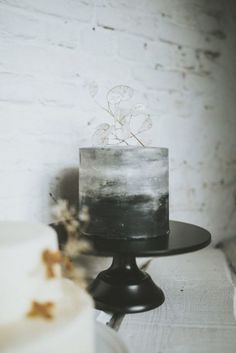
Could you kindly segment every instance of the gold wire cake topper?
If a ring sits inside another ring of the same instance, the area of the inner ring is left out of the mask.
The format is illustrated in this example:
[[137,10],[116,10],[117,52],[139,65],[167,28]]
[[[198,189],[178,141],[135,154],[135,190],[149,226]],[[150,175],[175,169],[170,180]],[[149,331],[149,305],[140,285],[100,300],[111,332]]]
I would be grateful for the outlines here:
[[140,103],[127,105],[127,101],[131,103],[131,100],[134,96],[134,89],[125,85],[117,85],[109,90],[106,95],[106,103],[104,106],[98,102],[96,98],[98,91],[98,85],[94,82],[89,85],[89,92],[95,103],[112,118],[111,123],[103,123],[97,126],[96,130],[92,137],[93,144],[102,146],[107,145],[129,145],[135,143],[144,147],[145,147],[144,142],[140,139],[140,135],[152,128],[152,120],[150,116],[146,111],[145,105]]

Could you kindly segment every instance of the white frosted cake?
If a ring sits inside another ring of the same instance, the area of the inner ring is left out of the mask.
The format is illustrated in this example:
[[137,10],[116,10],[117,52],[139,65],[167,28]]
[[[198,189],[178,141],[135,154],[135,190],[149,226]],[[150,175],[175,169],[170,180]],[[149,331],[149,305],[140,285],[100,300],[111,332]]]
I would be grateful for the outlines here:
[[80,148],[80,155],[79,192],[79,201],[81,210],[84,206],[88,207],[91,220],[86,229],[85,235],[94,237],[128,239],[148,239],[168,235],[169,229],[169,210],[168,163],[168,149],[156,147],[138,147],[134,146],[120,147],[108,146],[110,147]]
[[93,304],[89,295],[77,285],[70,281],[61,277],[60,265],[55,261],[46,266],[44,259],[49,254],[53,254],[55,260],[58,253],[57,239],[55,231],[49,227],[39,224],[33,224],[21,222],[0,222],[0,281],[1,285],[0,296],[0,353],[66,353],[94,353]]

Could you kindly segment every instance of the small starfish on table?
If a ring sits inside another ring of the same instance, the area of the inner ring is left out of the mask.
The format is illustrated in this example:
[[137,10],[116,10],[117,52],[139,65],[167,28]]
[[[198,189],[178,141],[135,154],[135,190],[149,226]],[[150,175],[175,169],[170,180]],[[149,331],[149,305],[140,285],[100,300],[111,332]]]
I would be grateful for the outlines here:
[[60,264],[62,259],[60,251],[53,252],[47,249],[43,251],[42,256],[42,260],[43,262],[46,266],[46,270],[47,278],[53,278],[55,277],[54,266],[56,264]]
[[33,301],[31,305],[31,308],[27,314],[27,317],[32,318],[40,317],[45,319],[49,320],[53,319],[53,315],[52,311],[54,308],[54,303],[52,302],[43,302]]

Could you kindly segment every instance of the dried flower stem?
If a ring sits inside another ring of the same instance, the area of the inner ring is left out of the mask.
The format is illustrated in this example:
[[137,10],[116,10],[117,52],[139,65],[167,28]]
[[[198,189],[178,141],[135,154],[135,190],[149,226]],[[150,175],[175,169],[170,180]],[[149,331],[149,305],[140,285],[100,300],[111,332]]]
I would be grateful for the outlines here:
[[73,259],[77,258],[80,254],[85,252],[91,249],[90,243],[83,239],[81,239],[81,230],[82,224],[85,228],[89,221],[89,214],[87,208],[82,209],[77,219],[76,214],[75,208],[69,207],[67,200],[59,200],[53,209],[53,214],[55,219],[57,223],[63,224],[67,233],[68,238],[66,243],[62,251],[61,263],[63,271],[65,276],[74,280],[80,284],[80,286],[84,287],[86,286],[85,277],[85,273],[83,269],[79,268],[75,268],[73,263]]
[[135,138],[141,146],[145,147],[145,145],[140,141],[142,140],[138,139],[138,137],[134,134],[131,132],[130,132],[133,138]]
[[[129,100],[133,95],[133,91],[130,87],[121,85],[112,88],[108,92],[106,96],[107,100],[107,106],[103,106],[94,98],[98,89],[96,87],[96,92],[92,91],[92,96],[96,104],[113,118],[113,124],[100,124],[97,129],[94,135],[95,143],[100,145],[104,145],[109,144],[109,135],[112,136],[113,140],[118,141],[118,144],[125,143],[123,144],[130,145],[126,140],[132,139],[136,141],[140,146],[145,147],[144,143],[141,140],[137,135],[143,132],[149,130],[152,124],[150,117],[143,113],[142,106],[141,104],[136,105],[127,112],[125,114],[121,114],[120,104],[124,101]],[[130,123],[133,117],[140,115],[144,115],[144,119],[142,123],[141,128],[136,132],[131,131]],[[129,136],[124,138],[118,135],[123,134],[123,131],[129,132]]]
[[50,192],[49,195],[54,202],[57,203],[58,202],[54,195],[53,196],[52,192]]

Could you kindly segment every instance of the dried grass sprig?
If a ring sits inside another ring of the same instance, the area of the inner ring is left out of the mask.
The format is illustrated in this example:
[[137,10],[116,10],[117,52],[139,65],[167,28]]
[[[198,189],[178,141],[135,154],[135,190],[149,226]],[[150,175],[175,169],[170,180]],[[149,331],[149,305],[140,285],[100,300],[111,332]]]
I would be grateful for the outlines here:
[[88,208],[86,207],[82,208],[77,219],[77,214],[75,208],[69,206],[68,200],[58,200],[52,210],[52,212],[54,219],[57,224],[62,224],[66,230],[67,236],[67,241],[62,250],[62,259],[61,263],[63,272],[66,277],[72,279],[76,282],[82,287],[86,287],[86,273],[84,269],[80,267],[75,267],[74,261],[78,256],[87,252],[91,250],[91,246],[89,242],[82,237],[82,233],[87,227],[90,220]]

